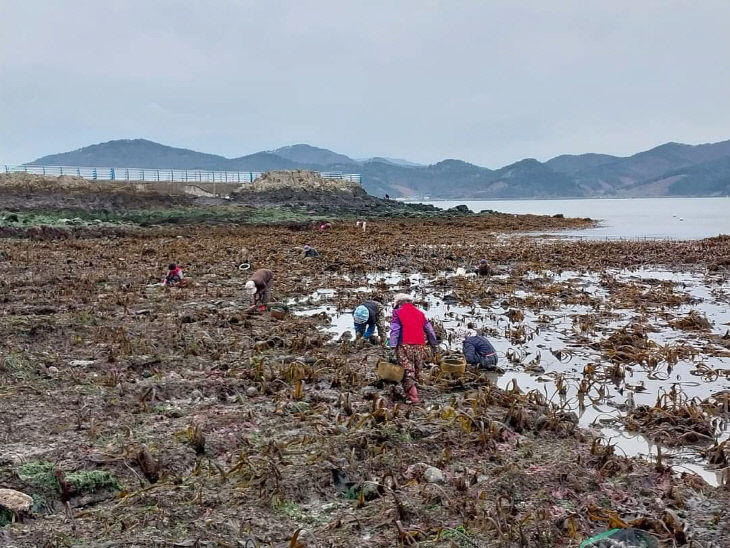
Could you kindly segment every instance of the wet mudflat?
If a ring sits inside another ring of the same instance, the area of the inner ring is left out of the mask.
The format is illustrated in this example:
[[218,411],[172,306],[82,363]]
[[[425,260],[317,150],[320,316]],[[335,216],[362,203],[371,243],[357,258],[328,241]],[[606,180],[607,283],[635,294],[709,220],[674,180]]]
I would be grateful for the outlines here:
[[[248,540],[267,546],[571,546],[608,527],[629,524],[649,531],[666,545],[722,546],[728,543],[725,426],[728,415],[728,277],[730,238],[683,242],[576,242],[511,235],[530,229],[554,229],[572,220],[494,216],[448,221],[377,221],[364,232],[340,224],[323,234],[301,226],[84,231],[69,239],[51,233],[1,240],[0,367],[0,485],[33,495],[34,511],[0,530],[2,541],[15,546],[66,546],[95,543],[110,546],[245,546]],[[367,297],[389,300],[405,288],[413,293],[438,325],[447,346],[469,320],[486,329],[502,356],[503,375],[470,371],[461,379],[444,378],[435,367],[422,375],[422,406],[407,406],[399,386],[378,384],[374,371],[381,349],[342,337],[352,307]],[[293,314],[280,321],[268,314],[246,315],[243,262],[275,271],[274,298],[289,304]],[[164,289],[156,285],[168,262],[179,260],[193,283],[183,288]],[[455,274],[487,256],[496,271],[489,279]],[[299,246],[312,243],[323,256],[302,262]],[[650,452],[615,440],[636,435],[654,448]],[[624,455],[651,453],[651,460]]]

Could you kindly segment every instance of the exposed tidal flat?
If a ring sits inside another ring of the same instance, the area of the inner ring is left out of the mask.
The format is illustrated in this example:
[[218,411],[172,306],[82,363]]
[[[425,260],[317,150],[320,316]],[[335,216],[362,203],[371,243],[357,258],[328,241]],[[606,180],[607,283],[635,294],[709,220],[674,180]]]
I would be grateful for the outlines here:
[[[730,366],[730,238],[598,241],[535,236],[592,224],[554,216],[491,214],[370,220],[364,231],[348,218],[323,231],[307,223],[244,225],[77,226],[47,230],[15,224],[0,242],[0,380],[0,482],[34,497],[33,511],[20,516],[3,515],[2,540],[13,546],[103,544],[245,543],[249,538],[265,546],[300,542],[315,546],[392,546],[413,541],[425,546],[578,546],[581,540],[619,523],[644,528],[668,546],[692,540],[699,546],[725,546],[729,540],[726,431]],[[433,365],[421,377],[422,406],[408,406],[399,387],[378,381],[375,370],[383,349],[351,339],[351,310],[365,298],[381,299],[388,315],[395,292],[410,292],[435,325],[444,346],[458,351],[461,331],[469,323],[484,331],[498,350],[501,373],[470,370],[461,378],[448,378]],[[248,315],[243,263],[275,272],[274,298],[289,310],[282,320],[267,313]],[[165,289],[158,282],[170,261],[181,262],[189,282],[186,287]],[[490,261],[492,275],[480,278],[470,272],[481,257]],[[307,242],[319,251],[320,258],[303,260],[300,247]]]

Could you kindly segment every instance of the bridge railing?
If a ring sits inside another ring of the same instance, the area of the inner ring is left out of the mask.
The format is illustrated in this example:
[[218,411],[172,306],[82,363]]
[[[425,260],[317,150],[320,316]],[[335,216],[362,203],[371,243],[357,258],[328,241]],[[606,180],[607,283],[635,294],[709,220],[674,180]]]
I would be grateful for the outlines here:
[[[54,176],[70,175],[92,180],[156,182],[171,182],[250,183],[262,176],[265,172],[224,171],[191,169],[167,169],[145,168],[107,167],[55,166],[31,165],[4,165],[5,173],[22,172],[41,175]],[[361,175],[341,172],[318,172],[325,179],[343,180],[360,183],[362,179]]]

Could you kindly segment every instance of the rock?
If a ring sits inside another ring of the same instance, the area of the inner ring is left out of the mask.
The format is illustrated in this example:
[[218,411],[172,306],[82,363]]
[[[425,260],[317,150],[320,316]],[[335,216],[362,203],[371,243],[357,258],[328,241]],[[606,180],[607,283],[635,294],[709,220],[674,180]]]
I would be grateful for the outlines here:
[[251,397],[257,395],[259,392],[258,388],[254,386],[251,386],[247,388],[246,391],[247,396]]
[[461,204],[448,209],[447,212],[453,213],[464,214],[470,214],[471,212],[467,205]]
[[312,400],[316,402],[325,402],[331,404],[336,404],[340,399],[340,392],[334,389],[321,389],[312,394]]
[[366,386],[361,389],[361,393],[365,399],[368,399],[375,395],[380,393],[380,391],[377,387],[368,385],[369,386]]
[[287,404],[287,408],[288,412],[293,414],[302,413],[308,411],[310,407],[309,403],[301,401],[299,402],[291,402]]
[[58,313],[58,308],[50,305],[26,305],[28,306],[23,306],[12,312],[18,315],[50,315]]
[[0,506],[14,512],[29,512],[33,503],[32,497],[24,493],[10,489],[0,489]]
[[409,466],[404,473],[404,477],[409,480],[412,479],[417,478],[422,476],[424,471],[430,467],[424,463],[416,463]]
[[445,481],[443,472],[440,469],[430,466],[423,472],[423,478],[426,482],[431,483],[444,483]]
[[383,488],[377,482],[366,481],[362,483],[360,490],[365,500],[373,500],[381,496]]
[[69,365],[73,367],[86,367],[90,366],[94,364],[94,360],[73,360],[69,362]]

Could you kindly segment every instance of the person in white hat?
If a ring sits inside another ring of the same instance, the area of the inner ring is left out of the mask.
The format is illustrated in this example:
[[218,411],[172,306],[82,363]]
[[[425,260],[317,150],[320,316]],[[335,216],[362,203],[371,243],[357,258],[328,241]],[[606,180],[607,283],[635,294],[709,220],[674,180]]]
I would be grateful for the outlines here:
[[269,300],[274,277],[272,271],[268,269],[258,269],[253,274],[249,280],[245,283],[245,291],[251,296],[253,307],[258,305],[260,312],[266,309],[266,304]]
[[402,293],[395,295],[389,343],[391,348],[395,348],[395,354],[399,364],[404,368],[404,374],[402,386],[410,403],[419,403],[418,391],[416,385],[417,380],[424,361],[424,348],[427,340],[432,349],[436,347],[438,343],[436,335],[432,325],[426,318],[424,313],[413,305],[410,295]]

